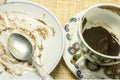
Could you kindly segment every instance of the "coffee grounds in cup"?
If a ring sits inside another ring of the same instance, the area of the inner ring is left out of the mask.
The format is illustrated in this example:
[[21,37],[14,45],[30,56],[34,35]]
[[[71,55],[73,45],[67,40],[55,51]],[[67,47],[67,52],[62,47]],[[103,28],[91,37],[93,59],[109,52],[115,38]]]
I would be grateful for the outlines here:
[[83,37],[87,44],[93,49],[101,53],[102,54],[108,55],[111,56],[118,56],[119,55],[120,47],[120,46],[116,40],[118,40],[114,38],[117,38],[110,33],[104,28],[101,26],[97,26],[99,27],[93,27],[89,29],[86,29],[83,33]]

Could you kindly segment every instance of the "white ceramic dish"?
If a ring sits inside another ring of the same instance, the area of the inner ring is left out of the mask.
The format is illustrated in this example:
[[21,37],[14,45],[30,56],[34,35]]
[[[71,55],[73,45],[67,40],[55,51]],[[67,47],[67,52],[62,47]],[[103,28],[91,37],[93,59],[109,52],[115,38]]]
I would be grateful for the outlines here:
[[[0,11],[4,11],[11,12],[11,11],[20,12],[25,14],[33,18],[40,19],[44,21],[48,25],[54,28],[56,32],[55,37],[51,39],[49,39],[44,43],[46,48],[45,47],[44,54],[42,56],[41,60],[44,66],[43,65],[44,70],[48,73],[53,72],[51,71],[55,68],[59,61],[62,55],[64,46],[64,39],[61,25],[60,24],[56,17],[52,13],[42,6],[39,5],[35,3],[30,2],[26,1],[28,2],[15,1],[17,2],[13,1],[15,2],[8,2],[4,4],[0,4]],[[29,73],[25,73],[21,76],[10,76],[9,78],[9,75],[3,74],[5,75],[0,75],[0,80],[40,80],[40,79],[39,75],[34,72],[27,72]]]

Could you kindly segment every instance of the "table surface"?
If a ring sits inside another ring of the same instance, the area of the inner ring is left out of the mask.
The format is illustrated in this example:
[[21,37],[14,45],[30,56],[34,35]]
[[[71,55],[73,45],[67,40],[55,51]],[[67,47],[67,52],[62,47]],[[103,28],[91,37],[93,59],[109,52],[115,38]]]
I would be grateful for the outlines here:
[[[63,28],[64,26],[67,22],[68,22],[71,17],[80,12],[86,9],[90,6],[94,5],[95,4],[104,3],[108,3],[119,4],[120,6],[120,0],[28,0],[34,2],[35,2],[41,5],[42,5],[47,8],[56,15],[56,16],[60,22]],[[67,67],[63,59],[64,58],[62,58],[57,66],[53,71],[51,74],[55,80],[78,80],[70,71]],[[0,2],[7,1],[5,0],[0,0]]]

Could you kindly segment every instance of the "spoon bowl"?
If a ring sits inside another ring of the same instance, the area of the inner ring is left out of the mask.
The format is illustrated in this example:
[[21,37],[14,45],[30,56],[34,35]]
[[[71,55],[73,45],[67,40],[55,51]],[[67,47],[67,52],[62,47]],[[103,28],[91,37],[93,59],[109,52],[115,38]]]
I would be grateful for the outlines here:
[[8,41],[8,49],[12,56],[17,59],[23,61],[25,61],[32,62],[36,68],[38,72],[41,76],[43,80],[54,80],[51,76],[44,71],[40,65],[41,64],[39,64],[32,59],[33,49],[31,42],[25,37],[23,35],[16,33],[14,33],[10,35]]
[[13,57],[14,57],[20,60],[31,60],[32,58],[32,53],[33,49],[31,44],[29,40],[20,34],[16,33],[12,33],[14,34],[11,34],[8,40],[8,48]]

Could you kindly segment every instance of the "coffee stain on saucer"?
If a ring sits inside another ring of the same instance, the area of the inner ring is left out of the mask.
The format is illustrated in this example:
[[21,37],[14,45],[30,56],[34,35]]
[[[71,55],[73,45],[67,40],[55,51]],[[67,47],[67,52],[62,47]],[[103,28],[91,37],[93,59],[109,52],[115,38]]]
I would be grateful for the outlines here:
[[41,23],[44,23],[42,24],[47,25],[43,20],[37,19],[35,19]]
[[43,42],[50,38],[51,38],[55,37],[53,35],[53,31],[52,29],[54,28],[50,29],[52,28],[46,25],[48,24],[43,21],[39,20],[39,21],[31,17],[19,12],[2,12],[1,10],[0,15],[0,68],[2,65],[3,69],[0,69],[0,72],[1,74],[5,72],[11,75],[16,76],[20,76],[22,75],[24,71],[34,71],[34,69],[35,69],[31,63],[23,61],[20,61],[14,58],[9,52],[7,46],[8,36],[9,38],[10,34],[14,33],[18,33],[24,36],[29,39],[32,45],[34,50],[33,51],[33,57],[38,60],[40,61],[43,53],[42,52],[45,48],[45,44],[44,46]]

